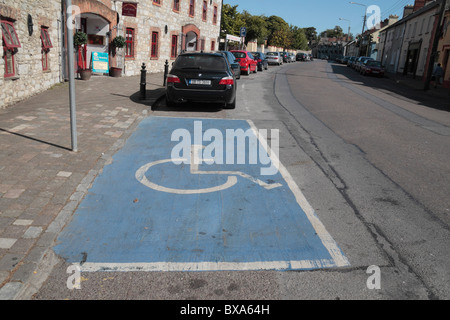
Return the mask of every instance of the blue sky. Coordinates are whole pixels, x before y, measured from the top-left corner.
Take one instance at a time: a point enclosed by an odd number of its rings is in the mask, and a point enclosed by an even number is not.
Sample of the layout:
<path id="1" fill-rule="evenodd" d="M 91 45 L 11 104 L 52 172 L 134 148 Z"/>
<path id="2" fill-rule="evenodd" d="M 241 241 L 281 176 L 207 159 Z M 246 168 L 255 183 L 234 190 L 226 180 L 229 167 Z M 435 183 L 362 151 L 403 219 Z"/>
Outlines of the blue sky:
<path id="1" fill-rule="evenodd" d="M 331 29 L 338 25 L 342 27 L 346 33 L 350 24 L 352 34 L 362 33 L 363 19 L 365 10 L 364 6 L 348 3 L 352 0 L 247 0 L 224 0 L 224 4 L 238 5 L 238 11 L 246 10 L 253 15 L 263 15 L 268 16 L 275 15 L 281 17 L 288 23 L 302 28 L 307 27 L 315 27 L 319 33 L 327 29 Z M 355 0 L 353 1 L 367 6 L 376 5 L 381 9 L 381 17 L 383 21 L 386 18 L 391 14 L 396 14 L 402 17 L 403 9 L 404 5 L 414 4 L 414 0 Z M 350 21 L 339 20 L 339 17 Z"/>

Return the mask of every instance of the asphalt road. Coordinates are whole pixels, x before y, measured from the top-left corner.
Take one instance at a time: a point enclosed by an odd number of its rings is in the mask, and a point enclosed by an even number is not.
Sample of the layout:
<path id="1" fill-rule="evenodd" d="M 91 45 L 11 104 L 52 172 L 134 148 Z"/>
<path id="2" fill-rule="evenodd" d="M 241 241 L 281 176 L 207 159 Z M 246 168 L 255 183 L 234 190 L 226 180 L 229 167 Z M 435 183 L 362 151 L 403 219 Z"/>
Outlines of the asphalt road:
<path id="1" fill-rule="evenodd" d="M 389 79 L 365 78 L 342 66 L 322 61 L 288 64 L 240 78 L 236 110 L 222 110 L 216 106 L 192 105 L 168 110 L 162 100 L 158 101 L 149 116 L 189 118 L 252 120 L 258 129 L 278 129 L 280 133 L 280 159 L 328 232 L 348 259 L 350 266 L 311 270 L 265 271 L 144 272 L 82 272 L 80 290 L 68 290 L 67 285 L 69 263 L 54 256 L 53 271 L 34 297 L 38 300 L 49 299 L 150 299 L 190 300 L 229 299 L 235 300 L 360 299 L 448 299 L 450 295 L 449 279 L 450 243 L 449 221 L 450 205 L 448 186 L 450 179 L 450 113 L 437 107 L 433 99 L 420 101 L 413 98 L 414 94 L 403 88 L 395 89 Z M 369 288 L 367 284 L 372 273 L 367 271 L 372 265 L 380 268 L 380 288 Z M 283 204 L 274 202 L 274 207 Z"/>

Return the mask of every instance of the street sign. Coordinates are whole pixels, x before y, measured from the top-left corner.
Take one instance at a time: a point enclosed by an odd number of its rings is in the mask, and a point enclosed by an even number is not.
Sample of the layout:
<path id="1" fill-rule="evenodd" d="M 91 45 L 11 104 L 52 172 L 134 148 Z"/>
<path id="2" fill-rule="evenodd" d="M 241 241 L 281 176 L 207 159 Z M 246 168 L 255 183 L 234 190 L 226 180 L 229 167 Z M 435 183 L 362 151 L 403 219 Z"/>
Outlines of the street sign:
<path id="1" fill-rule="evenodd" d="M 210 271 L 233 270 L 299 270 L 349 266 L 348 261 L 326 230 L 292 178 L 267 145 L 252 122 L 241 120 L 197 119 L 151 117 L 142 121 L 136 131 L 97 178 L 75 213 L 72 221 L 59 236 L 55 252 L 70 263 L 80 263 L 81 271 Z M 239 161 L 239 143 L 232 137 L 232 133 L 244 133 L 248 142 L 244 149 L 244 159 L 251 159 L 252 150 L 257 146 L 260 157 L 259 161 Z M 190 147 L 191 154 L 180 153 L 178 147 L 185 143 Z M 210 161 L 212 156 L 222 155 L 226 162 Z M 278 162 L 278 170 L 269 173 L 263 169 L 272 168 Z M 262 161 L 264 154 L 270 161 Z M 226 145 L 221 150 L 220 141 Z M 212 144 L 215 151 L 210 153 Z"/>
<path id="2" fill-rule="evenodd" d="M 247 31 L 246 27 L 241 27 L 240 30 L 240 37 L 246 37 L 246 33 Z"/>

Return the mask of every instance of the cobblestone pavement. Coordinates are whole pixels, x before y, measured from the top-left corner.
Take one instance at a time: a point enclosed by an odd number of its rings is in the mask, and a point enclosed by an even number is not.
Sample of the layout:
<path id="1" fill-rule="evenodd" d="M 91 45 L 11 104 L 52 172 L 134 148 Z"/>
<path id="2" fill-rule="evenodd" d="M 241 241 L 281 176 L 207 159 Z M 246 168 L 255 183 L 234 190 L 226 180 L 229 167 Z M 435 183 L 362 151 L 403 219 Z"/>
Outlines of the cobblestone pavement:
<path id="1" fill-rule="evenodd" d="M 48 253 L 56 237 L 80 202 L 96 176 L 117 149 L 121 146 L 137 124 L 151 108 L 151 104 L 163 94 L 163 74 L 147 74 L 147 100 L 139 100 L 140 77 L 130 77 L 116 78 L 100 76 L 94 76 L 88 81 L 76 80 L 76 112 L 78 140 L 78 152 L 71 152 L 71 140 L 69 94 L 68 83 L 60 84 L 45 92 L 8 108 L 0 111 L 0 299 L 12 299 L 25 289 L 28 280 L 39 272 L 38 265 Z"/>

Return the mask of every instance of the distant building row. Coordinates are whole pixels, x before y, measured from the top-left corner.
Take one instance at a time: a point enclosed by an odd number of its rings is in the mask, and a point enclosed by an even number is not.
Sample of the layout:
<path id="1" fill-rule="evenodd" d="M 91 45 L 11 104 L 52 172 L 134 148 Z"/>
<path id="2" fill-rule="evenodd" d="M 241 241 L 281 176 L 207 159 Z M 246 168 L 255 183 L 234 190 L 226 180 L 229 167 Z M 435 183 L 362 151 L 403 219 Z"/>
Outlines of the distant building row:
<path id="1" fill-rule="evenodd" d="M 402 19 L 397 16 L 393 15 L 381 22 L 378 28 L 367 30 L 360 38 L 350 41 L 345 38 L 326 38 L 315 44 L 313 48 L 313 55 L 319 58 L 326 57 L 333 59 L 342 56 L 368 56 L 382 62 L 387 72 L 408 75 L 425 78 L 428 68 L 434 68 L 439 62 L 445 71 L 444 86 L 450 89 L 450 0 L 438 0 L 432 1 L 416 0 L 414 5 L 405 7 Z M 440 36 L 436 55 L 432 58 L 432 49 L 436 33 Z M 444 1 L 445 8 L 443 19 L 439 20 L 441 6 Z"/>
<path id="2" fill-rule="evenodd" d="M 87 34 L 88 42 L 76 51 L 76 69 L 92 66 L 92 54 L 96 52 L 108 54 L 108 67 L 120 67 L 124 75 L 139 75 L 142 63 L 146 63 L 148 72 L 158 72 L 163 71 L 165 61 L 174 60 L 179 53 L 185 50 L 217 50 L 219 41 L 222 0 L 135 0 L 131 1 L 99 0 L 72 0 L 74 17 L 72 22 L 73 32 L 81 31 Z M 64 81 L 67 77 L 67 51 L 71 46 L 67 45 L 65 1 L 57 0 L 4 0 L 0 5 L 0 15 L 2 35 L 1 47 L 2 57 L 0 61 L 0 109 L 49 88 L 55 84 Z M 125 37 L 125 45 L 123 49 L 116 50 L 111 43 L 117 35 Z"/>

